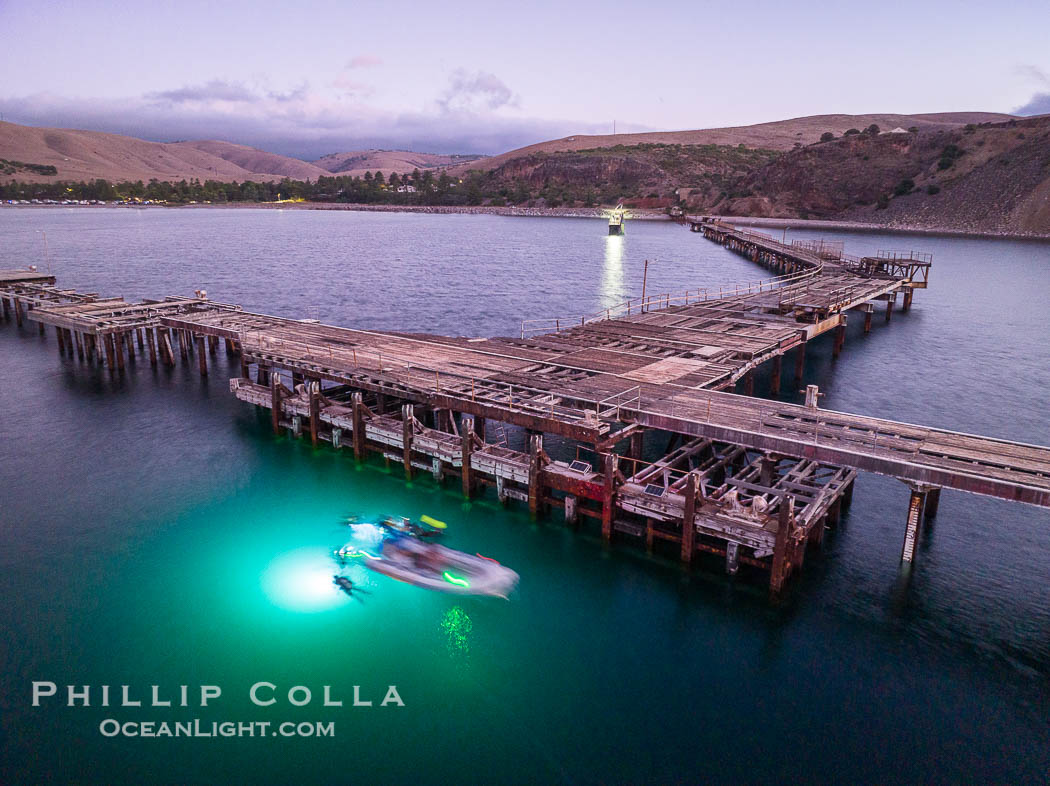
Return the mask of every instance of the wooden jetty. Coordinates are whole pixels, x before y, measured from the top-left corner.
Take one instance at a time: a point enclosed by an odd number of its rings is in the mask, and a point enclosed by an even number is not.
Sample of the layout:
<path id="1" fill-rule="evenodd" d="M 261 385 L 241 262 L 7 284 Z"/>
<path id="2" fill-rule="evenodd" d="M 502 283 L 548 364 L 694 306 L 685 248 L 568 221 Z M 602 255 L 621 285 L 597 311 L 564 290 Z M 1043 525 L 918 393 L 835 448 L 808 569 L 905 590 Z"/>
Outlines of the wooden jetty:
<path id="1" fill-rule="evenodd" d="M 0 275 L 0 299 L 23 302 L 28 319 L 56 328 L 60 351 L 87 348 L 86 359 L 104 360 L 116 374 L 146 343 L 152 363 L 175 364 L 175 346 L 186 363 L 194 352 L 202 375 L 221 341 L 241 365 L 229 388 L 240 400 L 269 410 L 273 429 L 352 451 L 361 460 L 372 452 L 403 465 L 407 478 L 422 470 L 441 482 L 455 477 L 468 498 L 491 486 L 499 499 L 525 502 L 535 517 L 559 506 L 572 528 L 589 518 L 605 540 L 634 539 L 691 563 L 700 553 L 717 554 L 733 574 L 741 564 L 769 571 L 769 587 L 776 593 L 849 502 L 858 470 L 899 478 L 911 488 L 901 560 L 912 562 L 923 521 L 935 515 L 942 487 L 1050 507 L 1050 449 L 822 409 L 812 385 L 802 406 L 727 392 L 735 386 L 752 393 L 755 368 L 768 363 L 773 389 L 780 389 L 783 356 L 793 354 L 796 379 L 802 376 L 808 344 L 830 331 L 833 355 L 843 350 L 847 314 L 861 313 L 869 330 L 875 303 L 884 303 L 887 322 L 900 294 L 907 310 L 915 289 L 926 288 L 931 260 L 922 254 L 888 253 L 861 259 L 847 257 L 835 245 L 790 244 L 713 221 L 694 221 L 692 229 L 770 269 L 776 276 L 727 289 L 653 295 L 586 316 L 526 322 L 517 337 L 466 338 L 350 329 L 250 312 L 200 297 L 128 303 L 56 290 L 53 281 L 21 282 L 14 271 Z M 526 429 L 525 450 L 511 449 L 504 425 Z M 655 461 L 642 460 L 645 443 L 665 445 Z M 544 451 L 545 436 L 558 439 L 558 450 Z"/>

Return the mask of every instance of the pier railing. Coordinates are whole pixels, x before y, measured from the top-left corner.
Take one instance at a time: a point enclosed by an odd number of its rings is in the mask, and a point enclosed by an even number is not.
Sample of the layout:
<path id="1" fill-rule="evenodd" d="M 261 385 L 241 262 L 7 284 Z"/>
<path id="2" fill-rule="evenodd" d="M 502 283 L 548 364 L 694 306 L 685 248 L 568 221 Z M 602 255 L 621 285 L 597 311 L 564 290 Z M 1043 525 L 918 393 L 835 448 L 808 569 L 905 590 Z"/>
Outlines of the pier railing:
<path id="1" fill-rule="evenodd" d="M 673 306 L 690 305 L 733 298 L 742 298 L 770 293 L 777 290 L 785 290 L 802 284 L 820 273 L 822 269 L 822 263 L 803 271 L 770 278 L 726 286 L 691 289 L 677 294 L 665 293 L 633 298 L 589 314 L 565 318 L 539 318 L 522 321 L 520 335 L 523 340 L 526 336 L 563 331 L 590 323 L 640 314 L 656 309 L 665 309 Z"/>

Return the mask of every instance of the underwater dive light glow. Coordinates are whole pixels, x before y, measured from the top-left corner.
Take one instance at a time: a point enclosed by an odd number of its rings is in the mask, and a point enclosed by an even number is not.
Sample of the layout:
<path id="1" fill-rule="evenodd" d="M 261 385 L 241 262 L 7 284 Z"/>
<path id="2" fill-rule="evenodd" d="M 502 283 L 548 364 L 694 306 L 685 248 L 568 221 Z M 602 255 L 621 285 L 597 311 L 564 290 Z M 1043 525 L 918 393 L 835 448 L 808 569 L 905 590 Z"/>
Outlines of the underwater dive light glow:
<path id="1" fill-rule="evenodd" d="M 305 612 L 319 612 L 345 604 L 350 599 L 332 583 L 333 566 L 331 552 L 324 547 L 304 547 L 277 556 L 267 567 L 262 576 L 262 582 L 265 593 L 274 604 L 286 610 Z"/>
<path id="2" fill-rule="evenodd" d="M 443 576 L 447 582 L 459 586 L 465 587 L 469 587 L 469 584 L 467 580 L 459 577 L 454 576 L 447 571 L 443 573 Z"/>

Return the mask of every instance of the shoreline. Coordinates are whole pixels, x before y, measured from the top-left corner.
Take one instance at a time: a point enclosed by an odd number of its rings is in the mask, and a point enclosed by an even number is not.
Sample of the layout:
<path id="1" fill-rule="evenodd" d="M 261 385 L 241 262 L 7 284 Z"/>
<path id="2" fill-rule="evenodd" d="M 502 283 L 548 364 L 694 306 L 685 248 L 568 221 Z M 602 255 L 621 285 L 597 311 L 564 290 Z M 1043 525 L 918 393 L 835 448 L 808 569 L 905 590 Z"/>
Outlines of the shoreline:
<path id="1" fill-rule="evenodd" d="M 0 205 L 3 208 L 121 208 L 214 209 L 218 208 L 320 210 L 391 213 L 487 215 L 515 217 L 588 218 L 593 219 L 606 218 L 608 208 L 541 208 L 506 206 L 443 206 L 371 204 L 324 202 L 267 203 L 232 202 L 224 203 L 170 205 Z M 687 214 L 687 219 L 711 218 L 744 227 L 757 227 L 836 231 L 863 233 L 886 233 L 963 238 L 1019 240 L 1041 242 L 1050 242 L 1050 233 L 1020 233 L 953 229 L 949 228 L 874 224 L 863 222 L 820 219 L 800 219 L 702 214 Z M 672 217 L 660 209 L 630 209 L 629 221 L 671 221 Z"/>

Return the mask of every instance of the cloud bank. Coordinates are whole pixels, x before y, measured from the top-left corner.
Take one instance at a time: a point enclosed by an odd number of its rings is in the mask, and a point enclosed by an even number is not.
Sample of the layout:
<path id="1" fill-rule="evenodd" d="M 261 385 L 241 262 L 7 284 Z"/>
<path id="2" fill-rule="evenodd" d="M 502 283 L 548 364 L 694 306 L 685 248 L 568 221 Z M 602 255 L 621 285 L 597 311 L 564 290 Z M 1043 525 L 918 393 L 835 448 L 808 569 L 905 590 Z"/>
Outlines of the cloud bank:
<path id="1" fill-rule="evenodd" d="M 1018 73 L 1039 85 L 1041 89 L 1034 93 L 1027 103 L 1013 110 L 1014 114 L 1025 116 L 1041 115 L 1050 113 L 1050 77 L 1039 67 L 1030 64 L 1021 66 L 1016 69 Z"/>
<path id="2" fill-rule="evenodd" d="M 498 153 L 528 144 L 575 133 L 605 133 L 607 124 L 524 118 L 504 111 L 519 106 L 519 98 L 501 79 L 488 72 L 454 71 L 445 90 L 424 108 L 408 111 L 393 111 L 375 108 L 364 102 L 374 89 L 364 80 L 355 77 L 359 70 L 380 64 L 380 58 L 360 54 L 323 90 L 313 90 L 307 83 L 286 91 L 221 79 L 119 99 L 81 99 L 46 93 L 0 99 L 0 109 L 8 120 L 29 125 L 89 129 L 125 134 L 155 141 L 173 141 L 193 139 L 223 139 L 295 157 L 313 159 L 332 152 L 379 147 L 446 153 Z"/>

